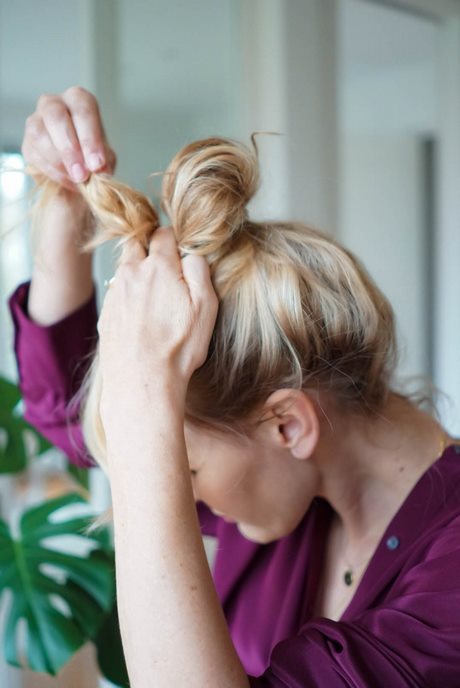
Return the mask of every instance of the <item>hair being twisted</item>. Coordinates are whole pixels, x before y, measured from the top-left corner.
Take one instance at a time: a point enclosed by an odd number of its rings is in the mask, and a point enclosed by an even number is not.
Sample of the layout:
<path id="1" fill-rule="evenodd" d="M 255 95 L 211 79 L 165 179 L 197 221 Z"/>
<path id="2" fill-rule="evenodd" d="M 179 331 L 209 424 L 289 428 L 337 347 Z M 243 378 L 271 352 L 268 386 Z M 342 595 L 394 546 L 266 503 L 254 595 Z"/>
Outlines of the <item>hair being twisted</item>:
<path id="1" fill-rule="evenodd" d="M 288 387 L 330 395 L 353 410 L 376 410 L 383 404 L 389 391 L 395 362 L 395 335 L 392 308 L 357 259 L 328 236 L 299 223 L 252 222 L 247 218 L 246 205 L 257 189 L 259 176 L 256 153 L 241 144 L 227 139 L 212 138 L 190 144 L 175 156 L 164 176 L 162 192 L 162 205 L 171 222 L 181 251 L 206 255 L 220 304 L 218 316 L 206 362 L 192 377 L 188 391 L 186 411 L 188 419 L 218 426 L 247 428 L 247 423 L 276 389 Z M 98 223 L 98 230 L 86 245 L 90 248 L 112 238 L 135 238 L 147 248 L 149 240 L 159 221 L 155 209 L 143 195 L 103 175 L 96 174 L 79 187 Z M 84 387 L 83 426 L 85 439 L 92 455 L 105 467 L 105 437 L 99 413 L 101 382 L 97 353 Z"/>

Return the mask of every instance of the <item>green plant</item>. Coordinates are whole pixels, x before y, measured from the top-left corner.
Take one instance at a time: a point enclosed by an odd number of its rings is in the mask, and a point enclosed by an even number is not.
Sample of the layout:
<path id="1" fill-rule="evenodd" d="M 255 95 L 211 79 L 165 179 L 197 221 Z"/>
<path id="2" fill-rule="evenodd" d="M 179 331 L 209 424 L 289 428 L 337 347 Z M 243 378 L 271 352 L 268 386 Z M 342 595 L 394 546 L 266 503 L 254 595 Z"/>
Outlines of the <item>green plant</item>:
<path id="1" fill-rule="evenodd" d="M 38 457 L 51 447 L 50 443 L 38 433 L 23 419 L 20 408 L 21 394 L 17 386 L 0 377 L 0 429 L 1 433 L 0 442 L 0 473 L 17 473 L 24 470 L 27 466 L 28 451 L 27 446 L 27 432 L 35 438 L 37 447 L 35 453 Z"/>
<path id="2" fill-rule="evenodd" d="M 10 590 L 11 601 L 2 630 L 4 655 L 9 664 L 55 675 L 79 648 L 90 639 L 96 646 L 101 673 L 118 686 L 129 686 L 121 643 L 115 599 L 114 557 L 111 539 L 107 530 L 86 531 L 93 518 L 86 508 L 86 515 L 77 515 L 76 510 L 87 504 L 82 496 L 76 493 L 70 493 L 56 499 L 46 501 L 24 512 L 16 523 L 8 524 L 0 519 L 0 597 Z M 36 455 L 41 455 L 52 446 L 22 418 L 18 410 L 20 392 L 16 386 L 0 377 L 0 473 L 17 473 L 27 467 L 28 455 L 26 432 L 35 436 Z M 26 627 L 21 639 L 17 632 L 19 623 Z M 69 542 L 80 543 L 69 553 Z M 65 535 L 66 549 L 60 543 Z"/>

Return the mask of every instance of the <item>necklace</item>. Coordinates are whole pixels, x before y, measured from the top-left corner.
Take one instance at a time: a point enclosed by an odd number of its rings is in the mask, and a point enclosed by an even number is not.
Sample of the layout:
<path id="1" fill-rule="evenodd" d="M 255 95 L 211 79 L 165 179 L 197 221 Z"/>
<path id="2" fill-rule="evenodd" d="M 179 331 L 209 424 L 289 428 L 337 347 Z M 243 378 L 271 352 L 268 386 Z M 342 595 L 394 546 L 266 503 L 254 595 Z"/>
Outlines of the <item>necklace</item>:
<path id="1" fill-rule="evenodd" d="M 361 573 L 363 573 L 375 550 L 375 547 L 371 546 L 366 556 L 358 560 L 358 561 L 352 565 L 344 553 L 343 558 L 347 567 L 343 573 L 342 580 L 347 587 L 351 587 L 358 579 Z M 377 543 L 380 538 L 380 533 L 378 533 L 378 537 L 376 537 Z"/>
<path id="2" fill-rule="evenodd" d="M 370 554 L 366 555 L 366 557 L 360 560 L 352 566 L 344 553 L 343 558 L 347 567 L 343 573 L 342 580 L 347 587 L 351 587 L 359 577 L 359 573 L 362 573 L 370 560 L 374 552 L 373 548 Z M 438 457 L 442 456 L 447 446 L 448 442 L 447 436 L 444 430 L 442 430 L 439 442 Z"/>
<path id="3" fill-rule="evenodd" d="M 367 556 L 352 567 L 346 559 L 347 568 L 343 574 L 342 578 L 344 583 L 347 587 L 351 587 L 354 583 L 357 578 L 359 573 L 364 570 L 365 567 L 371 558 L 373 552 Z"/>
<path id="4" fill-rule="evenodd" d="M 332 537 L 336 544 L 332 546 L 336 552 L 340 552 L 339 557 L 339 566 L 345 565 L 345 569 L 340 577 L 344 585 L 349 588 L 355 584 L 359 579 L 373 555 L 377 545 L 383 534 L 385 527 L 380 524 L 376 529 L 375 525 L 366 535 L 364 540 L 360 542 L 360 547 L 361 553 L 358 549 L 357 555 L 366 553 L 357 559 L 351 558 L 347 552 L 346 541 L 346 532 L 342 529 L 337 530 Z"/>

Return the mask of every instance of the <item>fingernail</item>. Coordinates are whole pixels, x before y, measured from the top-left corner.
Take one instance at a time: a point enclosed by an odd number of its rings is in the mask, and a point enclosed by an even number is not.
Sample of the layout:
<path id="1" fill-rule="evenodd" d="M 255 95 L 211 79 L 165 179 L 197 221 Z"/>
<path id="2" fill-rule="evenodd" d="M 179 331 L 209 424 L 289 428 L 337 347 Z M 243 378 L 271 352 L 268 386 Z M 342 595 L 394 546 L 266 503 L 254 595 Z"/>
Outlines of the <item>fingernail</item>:
<path id="1" fill-rule="evenodd" d="M 88 157 L 88 167 L 93 171 L 95 171 L 104 166 L 105 162 L 102 156 L 102 155 L 95 153 L 91 153 Z"/>
<path id="2" fill-rule="evenodd" d="M 85 170 L 81 164 L 77 163 L 76 163 L 71 166 L 71 176 L 74 182 L 78 183 L 82 182 L 85 178 L 86 174 Z"/>

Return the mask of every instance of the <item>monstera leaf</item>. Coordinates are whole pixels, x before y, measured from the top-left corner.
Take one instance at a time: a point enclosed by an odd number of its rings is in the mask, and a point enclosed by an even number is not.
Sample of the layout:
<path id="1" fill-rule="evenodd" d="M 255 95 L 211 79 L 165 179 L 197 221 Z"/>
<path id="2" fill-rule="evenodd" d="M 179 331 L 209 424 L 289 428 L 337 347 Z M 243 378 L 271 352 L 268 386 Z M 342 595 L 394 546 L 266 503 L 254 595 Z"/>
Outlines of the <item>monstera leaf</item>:
<path id="1" fill-rule="evenodd" d="M 94 641 L 96 648 L 99 667 L 103 675 L 112 683 L 121 688 L 129 688 L 129 682 L 120 632 L 118 614 L 116 604 L 104 621 Z"/>
<path id="2" fill-rule="evenodd" d="M 55 674 L 85 642 L 97 634 L 99 627 L 114 601 L 114 569 L 113 554 L 107 546 L 106 534 L 93 533 L 87 536 L 82 532 L 92 520 L 87 516 L 75 516 L 59 522 L 53 516 L 60 508 L 75 504 L 87 504 L 78 494 L 70 494 L 47 502 L 24 513 L 19 521 L 18 534 L 13 537 L 6 523 L 0 520 L 0 594 L 10 589 L 12 601 L 8 612 L 4 630 L 4 656 L 9 663 L 18 666 L 26 665 L 33 670 Z M 60 551 L 52 544 L 52 537 L 74 535 L 95 547 L 88 556 Z M 22 648 L 17 630 L 20 619 L 25 626 L 25 642 Z"/>
<path id="3" fill-rule="evenodd" d="M 33 434 L 36 439 L 37 448 L 35 454 L 40 455 L 52 446 L 24 420 L 17 408 L 21 399 L 21 393 L 17 386 L 0 377 L 0 473 L 15 473 L 21 471 L 26 467 L 27 461 L 26 432 Z"/>

